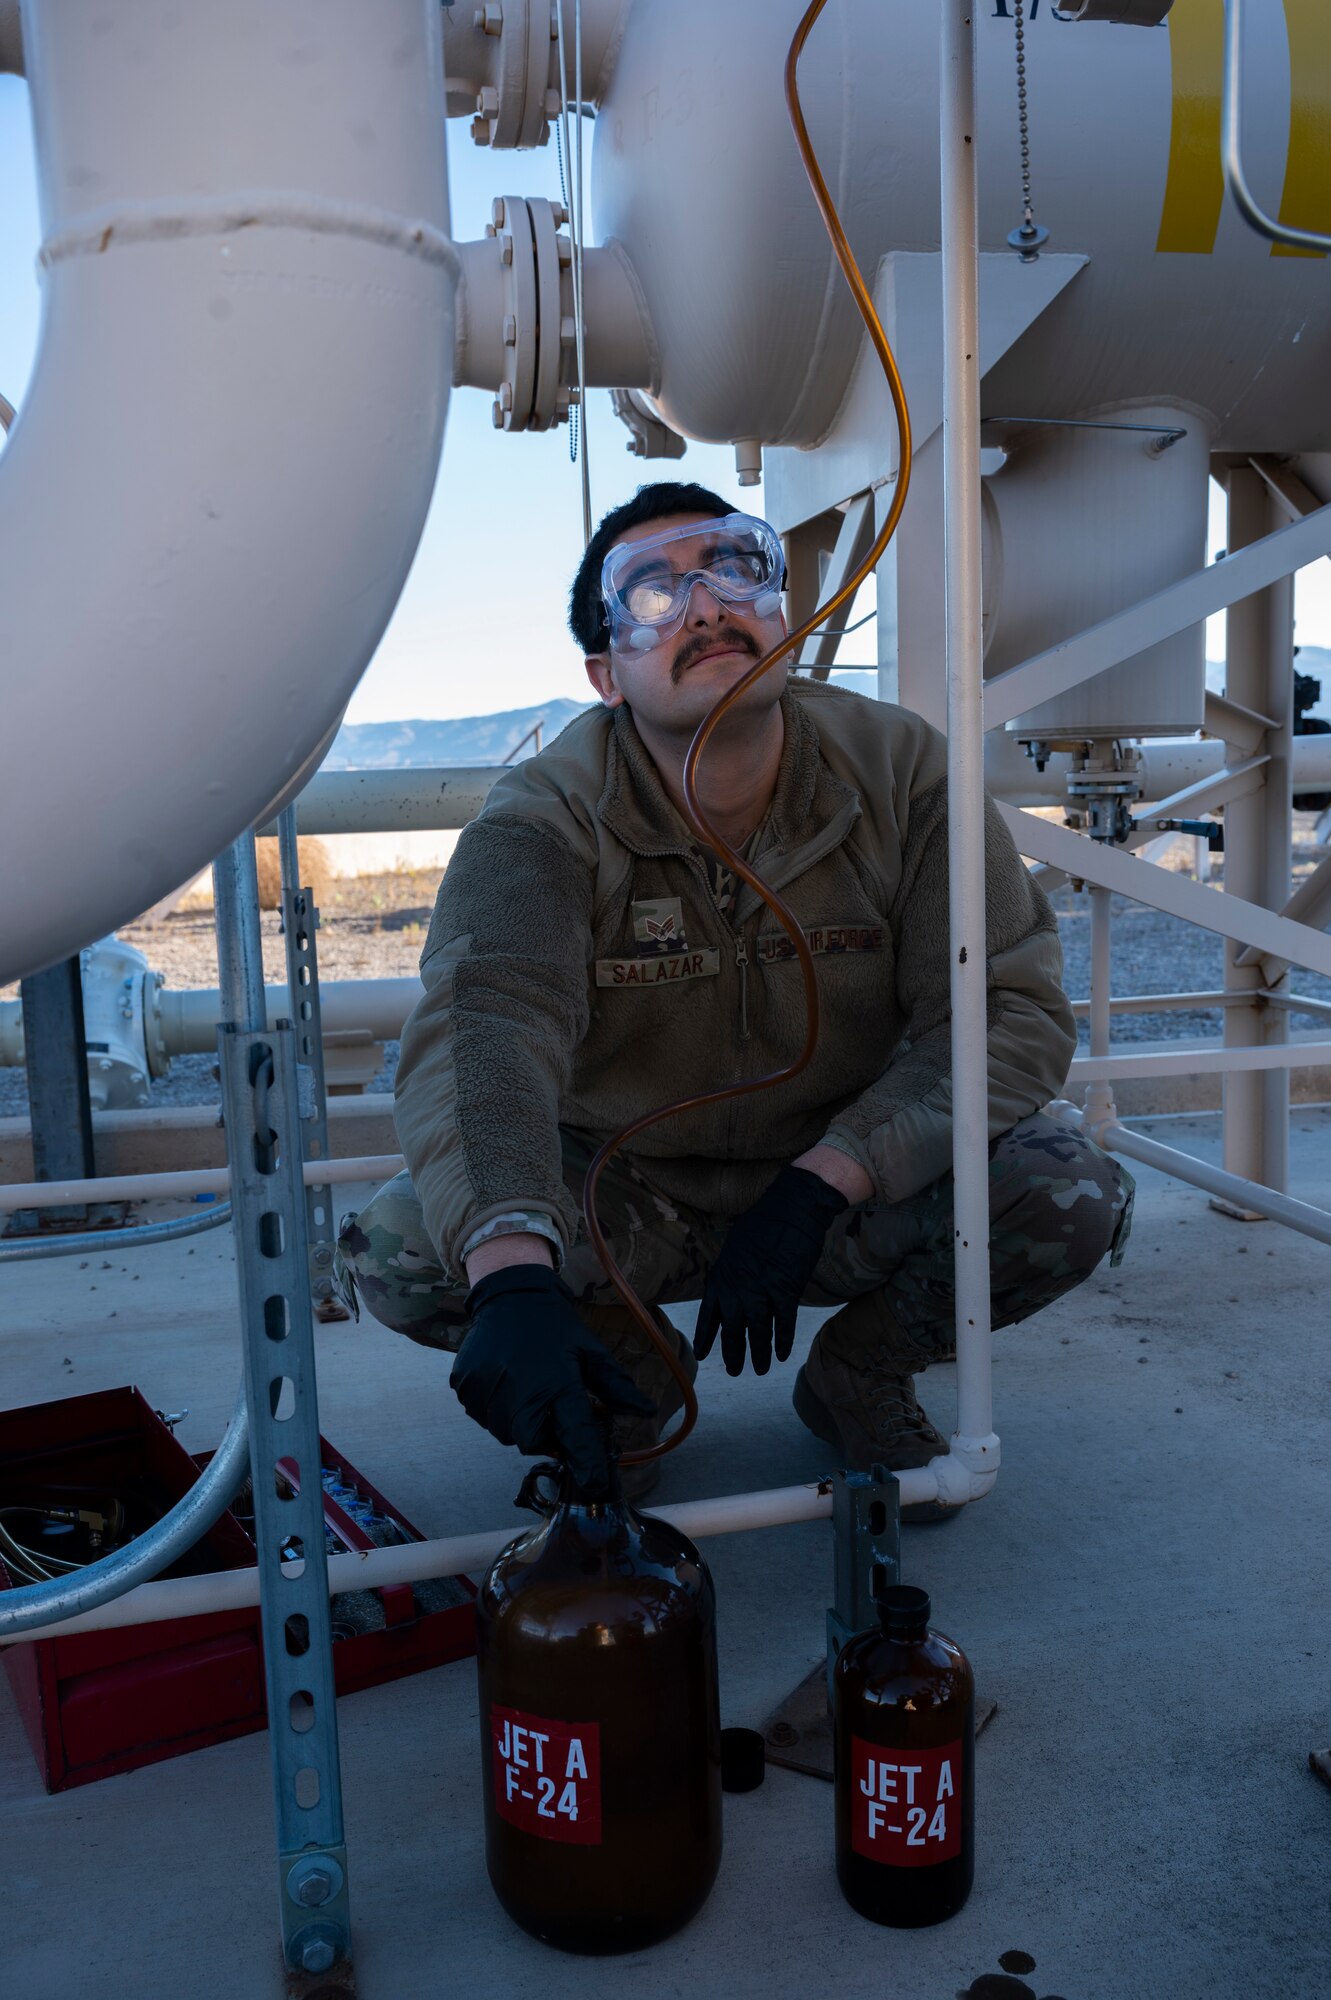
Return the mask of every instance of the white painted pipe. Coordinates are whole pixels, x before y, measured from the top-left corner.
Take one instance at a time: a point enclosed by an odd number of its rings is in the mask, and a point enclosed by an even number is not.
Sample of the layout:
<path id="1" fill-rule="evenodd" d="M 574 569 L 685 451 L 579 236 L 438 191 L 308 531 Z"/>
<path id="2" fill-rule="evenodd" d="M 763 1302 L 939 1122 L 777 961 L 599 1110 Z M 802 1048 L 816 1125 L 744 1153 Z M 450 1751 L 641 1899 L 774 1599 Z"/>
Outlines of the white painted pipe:
<path id="1" fill-rule="evenodd" d="M 296 804 L 301 835 L 328 835 L 406 830 L 458 830 L 475 818 L 504 767 L 478 766 L 379 771 L 319 772 L 302 791 Z M 986 781 L 992 794 L 1020 807 L 1065 804 L 1069 757 L 1060 753 L 1050 758 L 1043 773 L 1008 740 L 991 735 L 986 745 Z M 1210 738 L 1153 739 L 1140 744 L 1144 801 L 1152 802 L 1217 774 L 1224 764 L 1225 745 Z M 1294 792 L 1331 790 L 1331 734 L 1294 737 Z M 258 828 L 260 835 L 276 835 L 275 822 Z"/>
<path id="2" fill-rule="evenodd" d="M 24 1640 L 151 1623 L 247 1607 L 259 1603 L 258 1569 L 253 1568 L 160 1580 L 142 1585 L 112 1602 L 61 1623 L 23 1633 Z M 331 1557 L 327 1563 L 330 1594 L 480 1572 L 523 1531 L 510 1525 L 500 1529 Z M 831 1486 L 819 1482 L 669 1505 L 652 1511 L 694 1539 L 831 1518 Z M 897 1474 L 902 1506 L 932 1500 L 941 1493 L 960 1499 L 979 1498 L 992 1484 L 996 1468 L 975 1475 L 956 1455 L 935 1459 L 930 1466 Z"/>
<path id="3" fill-rule="evenodd" d="M 415 976 L 320 982 L 320 1006 L 324 1034 L 357 1030 L 368 1031 L 375 1040 L 397 1040 L 409 1013 L 422 994 L 421 981 Z M 221 1018 L 219 988 L 179 990 L 162 988 L 157 994 L 155 1031 L 167 1056 L 215 1051 L 218 1023 Z M 291 1014 L 290 992 L 285 984 L 266 987 L 267 1021 L 271 1024 Z"/>
<path id="4" fill-rule="evenodd" d="M 1057 1100 L 1048 1107 L 1050 1114 L 1082 1130 L 1106 1151 L 1118 1153 L 1199 1188 L 1238 1208 L 1250 1210 L 1327 1244 L 1331 1244 L 1331 1212 L 1278 1193 L 1260 1183 L 1229 1172 L 1137 1133 L 1113 1119 L 1093 1123 L 1084 1118 L 1080 1110 L 1065 1100 Z"/>
<path id="5" fill-rule="evenodd" d="M 230 1169 L 222 1168 L 97 1177 L 79 1180 L 0 1184 L 0 1214 L 31 1208 L 45 1208 L 99 1202 L 189 1199 L 201 1194 L 230 1195 Z M 303 1170 L 304 1185 L 315 1186 L 386 1179 L 400 1171 L 405 1163 L 400 1154 L 306 1161 Z"/>
<path id="6" fill-rule="evenodd" d="M 304 836 L 408 830 L 459 830 L 478 815 L 492 786 L 503 773 L 504 766 L 424 767 L 408 770 L 319 772 L 296 799 L 298 832 Z M 275 820 L 257 828 L 260 837 L 276 837 Z"/>
<path id="7" fill-rule="evenodd" d="M 149 907 L 266 813 L 324 740 L 367 666 L 401 592 L 434 487 L 450 382 L 457 255 L 448 237 L 441 26 L 437 0 L 231 0 L 224 8 L 142 0 L 132 8 L 27 7 L 22 38 L 37 140 L 44 298 L 41 351 L 25 403 L 0 460 L 0 659 L 9 665 L 4 730 L 9 745 L 59 741 L 59 757 L 10 756 L 4 790 L 4 848 L 25 862 L 0 871 L 0 981 L 40 969 Z"/>
<path id="8" fill-rule="evenodd" d="M 459 830 L 477 816 L 503 766 L 477 766 L 378 771 L 319 772 L 297 799 L 298 828 L 302 836 L 411 830 Z M 987 785 L 994 795 L 1021 807 L 1064 804 L 1070 758 L 1060 752 L 1051 757 L 1042 773 L 1010 740 L 991 734 L 986 746 Z M 1155 802 L 1190 784 L 1214 777 L 1224 765 L 1225 746 L 1214 738 L 1195 738 L 1145 740 L 1140 746 L 1144 801 Z M 1331 790 L 1331 734 L 1294 737 L 1293 776 L 1295 792 Z M 275 821 L 257 829 L 262 836 L 276 835 Z"/>
<path id="9" fill-rule="evenodd" d="M 999 1440 L 993 1433 L 988 1172 L 987 975 L 984 857 L 984 737 L 982 660 L 977 188 L 975 130 L 975 26 L 972 0 L 942 0 L 940 11 L 940 154 L 942 191 L 944 563 L 948 753 L 949 912 L 958 1435 L 952 1447 L 973 1474 L 982 1471 L 991 1484 L 999 1463 Z"/>

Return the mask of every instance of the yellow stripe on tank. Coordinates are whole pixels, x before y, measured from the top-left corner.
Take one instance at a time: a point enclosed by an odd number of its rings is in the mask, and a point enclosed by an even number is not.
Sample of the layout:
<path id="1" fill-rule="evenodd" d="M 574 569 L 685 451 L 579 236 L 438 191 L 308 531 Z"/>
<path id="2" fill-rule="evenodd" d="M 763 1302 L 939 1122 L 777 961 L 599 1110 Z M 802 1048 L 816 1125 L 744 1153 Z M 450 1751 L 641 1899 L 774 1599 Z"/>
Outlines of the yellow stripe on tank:
<path id="1" fill-rule="evenodd" d="M 1223 72 L 1224 0 L 1176 0 L 1168 18 L 1172 95 L 1172 119 L 1167 181 L 1157 243 L 1157 252 L 1208 254 L 1213 251 L 1224 197 L 1224 186 L 1220 158 L 1221 102 Z M 1328 0 L 1310 0 L 1311 5 L 1325 5 Z"/>
<path id="2" fill-rule="evenodd" d="M 1285 180 L 1278 219 L 1294 227 L 1331 232 L 1331 7 L 1326 0 L 1285 0 L 1291 83 L 1290 128 Z M 1315 257 L 1326 253 L 1273 244 L 1272 255 Z"/>

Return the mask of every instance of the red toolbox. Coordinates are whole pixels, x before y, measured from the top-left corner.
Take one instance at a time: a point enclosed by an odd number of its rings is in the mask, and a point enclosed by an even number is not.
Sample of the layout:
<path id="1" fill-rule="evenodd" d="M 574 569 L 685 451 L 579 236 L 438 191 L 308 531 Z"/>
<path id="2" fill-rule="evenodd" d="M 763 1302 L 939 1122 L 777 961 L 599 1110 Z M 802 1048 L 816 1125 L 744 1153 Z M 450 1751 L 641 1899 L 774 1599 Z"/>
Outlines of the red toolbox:
<path id="1" fill-rule="evenodd" d="M 4 1665 L 48 1790 L 58 1791 L 262 1728 L 266 1712 L 258 1605 L 162 1623 L 18 1643 L 4 1649 Z M 0 1413 L 0 1524 L 18 1535 L 34 1497 L 51 1505 L 101 1507 L 112 1496 L 124 1506 L 129 1532 L 141 1532 L 184 1496 L 209 1454 L 192 1459 L 137 1388 L 127 1387 Z M 474 1653 L 474 1586 L 464 1577 L 343 1593 L 333 1599 L 335 1686 L 344 1695 Z M 325 1527 L 343 1547 L 369 1549 L 385 1532 L 398 1540 L 423 1540 L 419 1531 L 342 1455 L 321 1438 L 321 1463 L 342 1491 L 324 1494 Z M 173 1576 L 255 1566 L 255 1546 L 242 1512 L 225 1512 L 205 1537 L 163 1574 Z M 28 1580 L 0 1559 L 0 1590 Z M 46 1523 L 45 1534 L 68 1533 L 72 1547 L 84 1530 Z"/>

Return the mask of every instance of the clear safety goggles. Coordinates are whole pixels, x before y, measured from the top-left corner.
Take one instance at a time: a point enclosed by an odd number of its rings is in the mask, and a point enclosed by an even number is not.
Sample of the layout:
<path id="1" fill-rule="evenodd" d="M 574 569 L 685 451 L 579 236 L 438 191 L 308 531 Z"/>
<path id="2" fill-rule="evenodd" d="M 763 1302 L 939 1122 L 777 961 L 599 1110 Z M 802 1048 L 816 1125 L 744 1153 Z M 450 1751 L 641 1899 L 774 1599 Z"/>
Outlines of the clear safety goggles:
<path id="1" fill-rule="evenodd" d="M 601 591 L 614 645 L 647 651 L 675 633 L 683 623 L 694 584 L 701 581 L 720 603 L 749 606 L 757 616 L 769 616 L 779 608 L 784 564 L 778 535 L 766 521 L 735 512 L 716 520 L 671 529 L 656 537 L 616 545 L 606 555 L 601 574 Z"/>

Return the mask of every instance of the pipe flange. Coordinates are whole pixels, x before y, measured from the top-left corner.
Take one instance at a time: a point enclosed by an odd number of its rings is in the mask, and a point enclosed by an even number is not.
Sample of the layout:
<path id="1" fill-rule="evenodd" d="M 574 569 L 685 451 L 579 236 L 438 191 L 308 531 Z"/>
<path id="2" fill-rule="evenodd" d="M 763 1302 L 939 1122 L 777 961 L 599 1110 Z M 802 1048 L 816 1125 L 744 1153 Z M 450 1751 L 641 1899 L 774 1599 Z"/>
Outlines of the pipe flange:
<path id="1" fill-rule="evenodd" d="M 161 972 L 148 972 L 143 976 L 142 991 L 142 1011 L 146 1060 L 150 1077 L 155 1080 L 165 1077 L 170 1070 L 170 1053 L 164 1037 L 160 996 L 166 982 L 166 975 Z"/>
<path id="2" fill-rule="evenodd" d="M 506 149 L 530 149 L 548 143 L 551 115 L 557 115 L 562 101 L 558 85 L 558 61 L 554 12 L 536 0 L 506 0 L 504 5 L 489 4 L 474 10 L 473 28 L 487 43 L 482 59 L 483 71 L 492 79 L 478 90 L 471 134 L 475 144 Z"/>
<path id="3" fill-rule="evenodd" d="M 576 376 L 574 333 L 571 243 L 558 229 L 568 218 L 566 209 L 545 199 L 505 196 L 495 200 L 486 234 L 499 244 L 502 303 L 502 374 L 491 410 L 494 427 L 505 431 L 546 430 L 568 419 L 569 387 Z"/>

